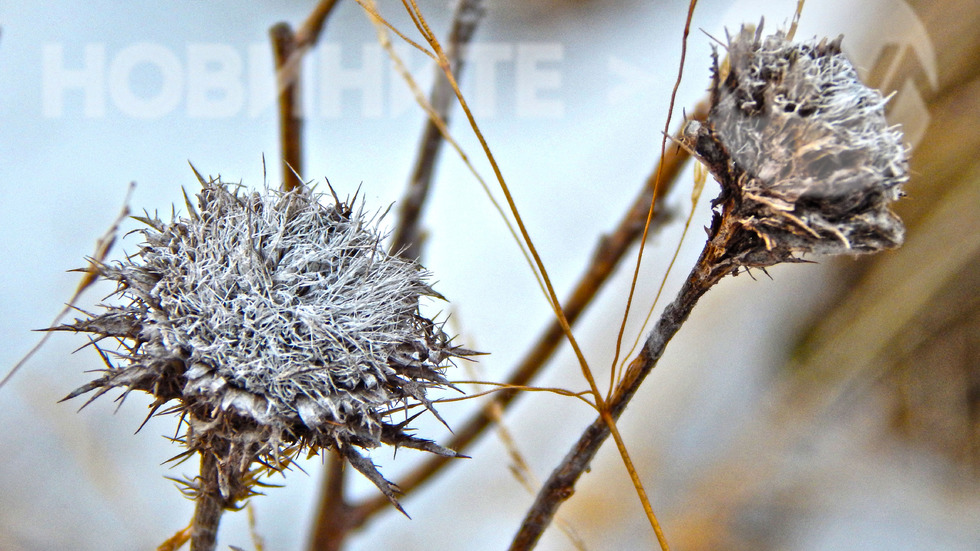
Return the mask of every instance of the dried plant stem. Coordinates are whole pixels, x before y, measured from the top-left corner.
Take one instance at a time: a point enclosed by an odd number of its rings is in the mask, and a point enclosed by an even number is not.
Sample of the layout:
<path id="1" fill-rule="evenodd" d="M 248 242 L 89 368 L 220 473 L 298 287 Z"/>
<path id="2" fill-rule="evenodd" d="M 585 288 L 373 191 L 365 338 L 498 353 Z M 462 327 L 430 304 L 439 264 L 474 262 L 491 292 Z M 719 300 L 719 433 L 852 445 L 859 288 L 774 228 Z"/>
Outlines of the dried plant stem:
<path id="1" fill-rule="evenodd" d="M 300 104 L 300 66 L 303 55 L 315 44 L 321 34 L 327 18 L 336 4 L 338 0 L 321 0 L 295 33 L 288 23 L 282 22 L 275 25 L 270 29 L 270 38 L 272 43 L 276 73 L 283 185 L 283 190 L 288 191 L 303 184 L 300 178 L 302 172 L 302 133 L 303 121 Z"/>
<path id="2" fill-rule="evenodd" d="M 382 47 L 387 51 L 395 69 L 410 88 L 415 99 L 441 134 L 443 140 L 454 149 L 462 162 L 469 170 L 485 193 L 492 206 L 509 232 L 535 277 L 543 295 L 547 294 L 542 280 L 534 265 L 526 246 L 518 235 L 513 223 L 509 220 L 500 203 L 494 196 L 487 183 L 470 161 L 467 155 L 449 132 L 446 124 L 415 82 L 404 63 L 395 51 L 387 34 L 388 29 L 395 33 L 434 60 L 436 56 L 405 36 L 377 13 L 375 0 L 357 0 L 378 30 L 378 39 Z"/>
<path id="3" fill-rule="evenodd" d="M 216 547 L 218 527 L 224 510 L 224 500 L 221 495 L 219 483 L 219 468 L 217 458 L 211 453 L 201 453 L 201 462 L 197 493 L 195 500 L 195 509 L 191 526 L 191 540 L 190 547 L 191 551 L 213 551 Z"/>
<path id="4" fill-rule="evenodd" d="M 346 502 L 344 496 L 344 459 L 340 454 L 334 453 L 329 456 L 324 486 L 321 492 L 321 499 L 313 529 L 312 537 L 308 550 L 313 551 L 337 551 L 341 549 L 349 531 L 355 527 L 354 519 L 351 514 L 351 508 Z"/>
<path id="5" fill-rule="evenodd" d="M 399 204 L 399 219 L 393 235 L 391 250 L 411 259 L 420 258 L 422 243 L 419 228 L 423 207 L 428 195 L 436 163 L 444 141 L 439 125 L 430 117 L 426 122 L 415 163 L 406 192 Z M 455 10 L 447 48 L 451 71 L 459 78 L 464 66 L 462 55 L 464 48 L 471 40 L 485 12 L 482 0 L 460 0 Z M 453 91 L 448 81 L 441 76 L 442 70 L 437 68 L 436 79 L 429 96 L 429 102 L 444 124 L 448 124 L 450 111 L 453 104 Z"/>
<path id="6" fill-rule="evenodd" d="M 564 304 L 564 311 L 569 323 L 575 323 L 615 270 L 630 248 L 643 234 L 650 205 L 654 204 L 654 213 L 649 232 L 654 233 L 670 220 L 659 199 L 670 193 L 689 155 L 685 150 L 671 147 L 646 180 L 643 187 L 613 232 L 601 237 L 592 259 Z M 563 331 L 557 320 L 553 320 L 544 330 L 507 380 L 507 384 L 517 386 L 527 385 L 551 357 L 562 341 Z M 520 394 L 518 390 L 505 390 L 495 393 L 493 400 L 461 426 L 454 428 L 454 436 L 446 446 L 461 452 L 478 439 L 493 422 L 495 408 L 506 408 Z M 399 487 L 405 494 L 423 484 L 444 467 L 447 461 L 433 455 L 399 482 Z M 356 507 L 359 517 L 366 518 L 389 505 L 386 499 L 373 498 Z M 691 115 L 694 119 L 703 120 L 707 113 L 707 103 L 702 101 Z"/>
<path id="7" fill-rule="evenodd" d="M 274 25 L 270 30 L 270 37 L 272 42 L 276 71 L 278 98 L 278 112 L 280 136 L 283 189 L 288 191 L 303 184 L 298 174 L 302 174 L 302 130 L 303 120 L 299 110 L 300 101 L 299 92 L 300 65 L 298 61 L 295 36 L 289 25 L 285 22 Z"/>
<path id="8" fill-rule="evenodd" d="M 416 0 L 403 0 L 406 9 L 412 16 L 418 30 L 436 54 L 439 65 L 449 81 L 474 134 L 480 143 L 519 230 L 523 241 L 532 257 L 537 271 L 546 289 L 548 300 L 565 336 L 579 363 L 583 376 L 587 381 L 599 411 L 605 410 L 605 404 L 589 366 L 567 319 L 545 266 L 533 242 L 500 168 L 477 122 L 450 69 L 449 62 L 444 50 L 432 31 L 417 5 Z"/>
<path id="9" fill-rule="evenodd" d="M 662 551 L 669 551 L 669 546 L 638 474 L 629 455 L 623 439 L 607 406 L 603 407 L 603 400 L 596 399 L 600 416 L 609 428 L 626 469 L 633 484 L 644 511 L 661 547 Z M 697 0 L 689 0 L 689 7 L 683 32 L 681 54 L 678 66 L 678 72 L 671 95 L 661 143 L 661 159 L 665 154 L 669 129 L 678 90 L 682 79 L 687 49 L 687 41 Z M 610 367 L 610 376 L 615 377 L 617 365 L 627 320 L 631 307 L 643 254 L 643 247 L 639 249 L 623 318 L 617 338 L 614 358 Z M 643 241 L 645 241 L 655 205 L 651 204 L 643 234 Z M 658 174 L 657 182 L 661 181 Z M 611 383 L 609 390 L 613 388 Z"/>
<path id="10" fill-rule="evenodd" d="M 729 263 L 721 260 L 727 239 L 710 241 L 674 301 L 667 306 L 647 339 L 641 352 L 630 364 L 623 379 L 607 403 L 609 417 L 615 420 L 619 418 L 645 378 L 655 367 L 671 338 L 675 335 L 687 318 L 700 297 L 733 268 Z M 610 435 L 610 428 L 606 416 L 599 416 L 584 432 L 546 482 L 526 516 L 510 547 L 511 551 L 532 549 L 551 521 L 559 506 L 573 494 L 575 483 L 591 462 L 601 445 Z M 727 236 L 724 226 L 719 233 L 719 237 Z"/>

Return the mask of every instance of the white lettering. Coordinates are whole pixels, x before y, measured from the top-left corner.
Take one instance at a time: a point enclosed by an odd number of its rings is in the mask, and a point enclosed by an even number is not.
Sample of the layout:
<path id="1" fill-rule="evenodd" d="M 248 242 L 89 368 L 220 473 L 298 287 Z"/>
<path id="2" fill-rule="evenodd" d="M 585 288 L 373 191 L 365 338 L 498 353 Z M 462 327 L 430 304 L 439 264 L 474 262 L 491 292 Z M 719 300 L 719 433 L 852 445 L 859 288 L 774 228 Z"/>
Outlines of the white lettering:
<path id="1" fill-rule="evenodd" d="M 553 90 L 559 89 L 562 83 L 560 70 L 556 68 L 545 69 L 538 67 L 541 62 L 560 62 L 563 58 L 563 47 L 559 44 L 519 44 L 517 49 L 515 82 L 516 90 L 516 116 L 521 117 L 533 117 L 556 118 L 564 115 L 564 103 L 556 99 L 543 99 L 538 97 L 538 91 Z"/>
<path id="2" fill-rule="evenodd" d="M 514 55 L 513 46 L 506 44 L 478 43 L 470 46 L 467 50 L 465 58 L 467 63 L 471 63 L 473 67 L 473 84 L 474 90 L 472 99 L 469 103 L 474 114 L 478 116 L 491 117 L 495 116 L 497 111 L 497 67 L 499 63 L 512 60 Z"/>
<path id="3" fill-rule="evenodd" d="M 66 69 L 64 65 L 64 47 L 60 44 L 51 44 L 43 46 L 42 53 L 42 113 L 44 117 L 59 117 L 63 115 L 65 94 L 68 90 L 75 89 L 80 90 L 82 94 L 83 115 L 88 118 L 104 116 L 105 112 L 105 50 L 103 45 L 86 45 L 84 49 L 82 68 L 74 70 Z"/>
<path id="4" fill-rule="evenodd" d="M 124 114 L 138 118 L 159 118 L 172 112 L 180 102 L 183 89 L 183 72 L 180 60 L 168 49 L 159 45 L 147 43 L 139 43 L 124 48 L 113 60 L 109 68 L 108 79 L 109 94 L 115 106 Z M 142 64 L 151 65 L 159 72 L 161 79 L 160 89 L 156 94 L 145 98 L 135 93 L 132 87 L 131 77 L 134 70 Z"/>
<path id="5" fill-rule="evenodd" d="M 341 62 L 341 50 L 339 45 L 327 44 L 320 46 L 319 66 L 320 72 L 318 83 L 320 87 L 320 110 L 324 117 L 338 118 L 342 116 L 342 97 L 344 91 L 360 91 L 361 98 L 362 116 L 368 118 L 380 118 L 383 113 L 383 53 L 381 45 L 371 43 L 362 45 L 360 68 L 344 68 Z"/>
<path id="6" fill-rule="evenodd" d="M 187 46 L 187 111 L 189 117 L 214 118 L 229 117 L 238 114 L 244 105 L 245 95 L 242 81 L 243 69 L 243 62 L 238 52 L 229 45 L 215 44 L 192 44 Z"/>

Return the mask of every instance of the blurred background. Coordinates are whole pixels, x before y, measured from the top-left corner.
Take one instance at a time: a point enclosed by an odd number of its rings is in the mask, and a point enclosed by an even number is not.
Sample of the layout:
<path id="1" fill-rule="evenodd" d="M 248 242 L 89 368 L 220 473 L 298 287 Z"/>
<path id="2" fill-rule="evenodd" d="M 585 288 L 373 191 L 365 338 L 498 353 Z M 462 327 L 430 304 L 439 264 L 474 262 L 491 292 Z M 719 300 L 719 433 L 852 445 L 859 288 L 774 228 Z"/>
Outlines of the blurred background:
<path id="1" fill-rule="evenodd" d="M 912 152 L 913 177 L 898 210 L 908 226 L 906 246 L 874 257 L 775 267 L 766 276 L 729 278 L 705 296 L 619 424 L 673 549 L 975 550 L 980 544 L 980 186 L 980 9 L 972 2 L 809 0 L 804 8 L 797 38 L 844 35 L 844 50 L 871 85 L 891 94 L 889 120 L 904 127 Z M 198 185 L 189 167 L 252 187 L 281 182 L 269 28 L 279 20 L 299 25 L 314 4 L 293 0 L 282 2 L 40 2 L 0 4 L 0 254 L 4 260 L 0 298 L 1 365 L 5 369 L 28 351 L 77 287 L 79 268 L 121 208 L 130 181 L 137 183 L 130 207 L 164 215 Z M 595 0 L 489 1 L 462 84 L 561 296 L 584 270 L 602 234 L 611 231 L 655 165 L 679 56 L 687 3 Z M 149 401 L 134 394 L 120 407 L 105 397 L 76 414 L 82 402 L 56 403 L 102 365 L 81 337 L 59 333 L 0 392 L 0 550 L 151 550 L 188 523 L 193 507 L 165 477 L 194 474 L 195 460 L 171 469 L 173 418 L 154 418 L 136 435 Z M 425 118 L 377 44 L 373 28 L 356 3 L 341 1 L 305 68 L 306 179 L 329 180 L 342 196 L 360 188 L 370 206 L 381 210 L 401 198 Z M 502 381 L 551 315 L 513 241 L 466 167 L 448 150 L 443 153 L 426 215 L 424 261 L 449 303 L 430 306 L 450 315 L 463 343 L 491 354 L 449 376 Z M 393 511 L 380 514 L 349 540 L 348 549 L 504 549 L 533 498 L 512 475 L 506 448 L 490 433 L 458 464 L 403 501 L 411 520 Z M 591 550 L 652 548 L 654 540 L 614 446 L 605 447 L 560 513 Z M 787 28 L 796 1 L 738 2 L 707 0 L 697 7 L 678 98 L 673 127 L 706 94 L 712 41 L 748 22 Z M 503 420 L 537 477 L 544 479 L 595 414 L 576 400 L 539 393 L 522 397 Z M 257 530 L 269 550 L 306 549 L 322 468 L 313 457 L 254 502 Z M 633 266 L 624 264 L 575 328 L 600 381 L 605 380 Z M 649 240 L 627 336 L 634 339 L 680 236 L 692 184 L 690 166 L 667 201 L 677 221 Z M 714 184 L 709 182 L 663 296 L 671 297 L 700 250 Z M 535 384 L 583 390 L 587 387 L 569 351 L 562 350 Z M 394 482 L 422 457 L 379 448 L 371 457 Z M 244 512 L 223 519 L 220 543 L 254 550 Z M 452 132 L 485 177 L 492 176 L 470 132 L 456 116 Z M 453 9 L 448 1 L 419 2 L 436 31 L 444 35 Z M 423 54 L 403 49 L 409 68 L 427 89 L 433 70 Z M 476 400 L 440 407 L 452 427 L 480 405 Z M 398 2 L 381 2 L 382 12 L 404 31 L 412 30 Z M 569 538 L 552 528 L 538 549 L 572 549 Z M 96 285 L 77 304 L 90 309 L 112 289 Z M 352 499 L 377 492 L 369 483 L 352 475 Z M 445 441 L 447 430 L 428 419 L 419 434 Z M 136 235 L 117 243 L 113 258 L 136 251 Z"/>

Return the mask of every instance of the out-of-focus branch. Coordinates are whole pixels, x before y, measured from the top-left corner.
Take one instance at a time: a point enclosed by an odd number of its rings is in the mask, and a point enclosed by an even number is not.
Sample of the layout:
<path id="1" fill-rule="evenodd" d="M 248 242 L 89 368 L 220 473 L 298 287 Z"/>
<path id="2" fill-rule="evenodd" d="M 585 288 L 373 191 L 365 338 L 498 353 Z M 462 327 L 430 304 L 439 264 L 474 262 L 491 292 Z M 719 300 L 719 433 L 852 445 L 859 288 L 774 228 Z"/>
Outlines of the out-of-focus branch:
<path id="1" fill-rule="evenodd" d="M 344 458 L 338 453 L 331 453 L 327 462 L 327 470 L 309 547 L 310 551 L 337 551 L 341 549 L 348 533 L 354 526 L 350 507 L 344 499 L 344 478 L 343 474 Z"/>
<path id="2" fill-rule="evenodd" d="M 295 55 L 297 51 L 295 47 L 295 35 L 288 23 L 282 22 L 273 26 L 270 30 L 270 37 L 272 42 L 276 73 L 278 100 L 278 112 L 280 137 L 283 189 L 287 191 L 302 185 L 302 181 L 297 175 L 302 173 L 302 116 L 298 111 L 301 101 L 299 96 L 300 88 L 299 84 L 300 72 L 299 56 Z"/>
<path id="3" fill-rule="evenodd" d="M 569 297 L 562 305 L 569 324 L 574 323 L 606 282 L 632 245 L 641 237 L 651 204 L 655 206 L 650 231 L 655 232 L 669 220 L 661 199 L 671 191 L 689 154 L 681 148 L 669 148 L 662 160 L 662 168 L 658 165 L 651 173 L 641 191 L 617 226 L 614 232 L 601 238 L 594 256 Z M 563 333 L 558 321 L 551 321 L 508 379 L 507 384 L 519 386 L 528 384 L 553 354 L 563 339 Z M 492 409 L 498 407 L 506 408 L 518 395 L 518 390 L 504 390 L 495 394 L 492 402 L 485 406 L 462 426 L 454 429 L 454 436 L 446 446 L 462 452 L 481 435 L 493 421 Z M 448 461 L 440 457 L 432 456 L 398 483 L 405 494 L 425 482 L 440 470 Z M 375 498 L 355 507 L 356 515 L 365 519 L 377 511 L 387 507 L 387 500 Z M 702 102 L 690 116 L 697 120 L 704 120 L 707 113 L 707 102 Z M 657 174 L 661 174 L 662 181 L 657 185 Z"/>
<path id="4" fill-rule="evenodd" d="M 278 112 L 280 135 L 283 189 L 287 191 L 302 185 L 302 138 L 303 117 L 301 112 L 300 85 L 301 74 L 300 69 L 303 56 L 318 40 L 325 25 L 326 19 L 336 4 L 338 0 L 323 0 L 318 4 L 300 27 L 295 33 L 288 23 L 281 22 L 270 28 L 270 38 L 272 43 L 276 75 Z"/>
<path id="5" fill-rule="evenodd" d="M 427 199 L 436 163 L 444 141 L 438 125 L 431 118 L 426 121 L 415 163 L 406 192 L 399 204 L 399 216 L 391 246 L 391 252 L 412 259 L 420 257 L 422 241 L 419 225 L 424 204 Z M 464 68 L 463 55 L 465 47 L 470 42 L 485 11 L 482 0 L 461 0 L 456 8 L 450 33 L 447 52 L 452 73 L 459 79 Z M 455 104 L 453 91 L 441 68 L 436 67 L 435 81 L 429 97 L 429 103 L 442 120 L 448 125 L 451 107 Z"/>
<path id="6" fill-rule="evenodd" d="M 303 23 L 295 34 L 295 44 L 296 48 L 302 54 L 316 43 L 321 35 L 327 18 L 330 14 L 337 3 L 337 0 L 321 0 Z"/>

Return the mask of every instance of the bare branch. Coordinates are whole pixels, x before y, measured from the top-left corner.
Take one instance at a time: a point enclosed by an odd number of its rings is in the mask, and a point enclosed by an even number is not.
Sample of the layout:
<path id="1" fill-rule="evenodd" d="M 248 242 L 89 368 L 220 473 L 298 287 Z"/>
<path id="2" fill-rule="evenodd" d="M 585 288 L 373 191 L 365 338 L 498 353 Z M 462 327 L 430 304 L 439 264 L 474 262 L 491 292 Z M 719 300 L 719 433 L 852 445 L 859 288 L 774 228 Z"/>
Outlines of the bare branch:
<path id="1" fill-rule="evenodd" d="M 325 484 L 323 488 L 309 547 L 309 551 L 339 551 L 342 547 L 347 535 L 354 526 L 350 507 L 344 499 L 344 460 L 339 453 L 331 453 L 327 461 L 327 470 Z"/>
<path id="2" fill-rule="evenodd" d="M 288 191 L 303 184 L 301 177 L 303 172 L 302 139 L 303 120 L 301 111 L 300 86 L 301 75 L 300 70 L 302 57 L 317 41 L 321 35 L 327 18 L 336 4 L 338 0 L 321 0 L 295 33 L 288 23 L 281 22 L 270 28 L 270 38 L 272 43 L 276 73 L 283 185 L 283 190 Z"/>
<path id="3" fill-rule="evenodd" d="M 421 256 L 421 242 L 419 226 L 424 204 L 428 196 L 436 162 L 444 142 L 439 126 L 431 118 L 426 121 L 412 174 L 405 194 L 399 204 L 399 218 L 390 249 L 394 253 L 413 259 Z M 472 38 L 485 11 L 480 0 L 461 0 L 456 7 L 449 39 L 447 54 L 450 60 L 450 70 L 459 79 L 464 68 L 463 51 Z M 442 76 L 442 68 L 436 67 L 436 78 L 429 96 L 429 102 L 442 121 L 448 124 L 451 108 L 454 104 L 454 93 L 447 79 Z"/>
<path id="4" fill-rule="evenodd" d="M 283 22 L 275 25 L 270 29 L 270 37 L 272 42 L 276 71 L 278 98 L 278 116 L 279 120 L 283 190 L 288 191 L 303 184 L 298 174 L 302 174 L 302 117 L 298 110 L 301 103 L 299 95 L 300 65 L 297 53 L 295 36 L 288 23 Z"/>

